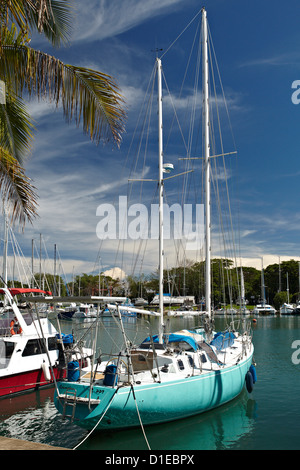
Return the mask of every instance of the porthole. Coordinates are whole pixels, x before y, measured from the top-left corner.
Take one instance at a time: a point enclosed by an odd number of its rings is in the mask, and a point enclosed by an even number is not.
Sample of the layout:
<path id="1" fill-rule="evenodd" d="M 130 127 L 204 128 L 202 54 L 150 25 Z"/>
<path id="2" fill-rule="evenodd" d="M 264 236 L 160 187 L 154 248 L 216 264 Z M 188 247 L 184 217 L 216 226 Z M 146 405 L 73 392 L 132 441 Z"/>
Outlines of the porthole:
<path id="1" fill-rule="evenodd" d="M 191 367 L 194 367 L 195 364 L 194 363 L 193 357 L 189 355 L 188 356 L 188 360 Z"/>

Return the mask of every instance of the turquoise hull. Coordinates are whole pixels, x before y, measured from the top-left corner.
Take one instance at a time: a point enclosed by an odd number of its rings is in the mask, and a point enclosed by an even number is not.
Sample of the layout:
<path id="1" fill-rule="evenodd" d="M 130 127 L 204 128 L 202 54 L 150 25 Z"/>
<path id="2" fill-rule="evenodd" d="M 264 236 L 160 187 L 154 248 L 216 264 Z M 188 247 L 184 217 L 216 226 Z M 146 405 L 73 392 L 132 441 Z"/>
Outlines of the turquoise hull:
<path id="1" fill-rule="evenodd" d="M 94 385 L 92 392 L 90 409 L 87 403 L 77 402 L 74 417 L 74 422 L 82 427 L 90 430 L 96 426 L 99 429 L 119 429 L 139 426 L 140 424 L 137 408 L 143 425 L 148 425 L 180 419 L 204 412 L 219 406 L 231 400 L 240 394 L 245 384 L 245 376 L 252 363 L 252 354 L 235 366 L 204 373 L 200 375 L 182 378 L 177 380 L 159 383 L 139 384 L 134 384 L 134 394 L 130 385 L 118 388 Z M 89 396 L 89 388 L 87 384 L 60 382 L 58 386 L 59 394 L 65 394 L 68 389 L 76 389 L 76 397 L 83 397 L 86 401 Z M 58 410 L 63 414 L 63 399 L 59 399 L 55 394 L 55 403 Z M 67 404 L 66 415 L 71 415 L 72 409 Z M 94 400 L 99 400 L 99 404 L 92 404 Z"/>

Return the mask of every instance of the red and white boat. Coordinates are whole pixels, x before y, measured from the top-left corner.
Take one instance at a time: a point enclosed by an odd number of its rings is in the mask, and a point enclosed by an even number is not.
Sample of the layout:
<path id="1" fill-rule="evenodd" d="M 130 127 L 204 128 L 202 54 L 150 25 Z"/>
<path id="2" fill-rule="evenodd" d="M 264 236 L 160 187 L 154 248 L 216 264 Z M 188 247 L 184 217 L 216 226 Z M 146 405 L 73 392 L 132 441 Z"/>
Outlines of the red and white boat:
<path id="1" fill-rule="evenodd" d="M 1 288 L 0 293 L 5 295 L 5 302 L 8 307 L 7 311 L 0 316 L 0 397 L 6 396 L 45 386 L 63 378 L 67 375 L 66 364 L 73 358 L 80 367 L 86 364 L 92 354 L 92 350 L 73 344 L 73 335 L 60 335 L 52 323 L 46 318 L 42 318 L 33 311 L 21 312 L 14 298 L 18 294 L 23 296 L 29 293 L 52 295 L 50 293 L 39 289 L 11 288 Z M 31 296 L 28 301 L 34 300 Z"/>

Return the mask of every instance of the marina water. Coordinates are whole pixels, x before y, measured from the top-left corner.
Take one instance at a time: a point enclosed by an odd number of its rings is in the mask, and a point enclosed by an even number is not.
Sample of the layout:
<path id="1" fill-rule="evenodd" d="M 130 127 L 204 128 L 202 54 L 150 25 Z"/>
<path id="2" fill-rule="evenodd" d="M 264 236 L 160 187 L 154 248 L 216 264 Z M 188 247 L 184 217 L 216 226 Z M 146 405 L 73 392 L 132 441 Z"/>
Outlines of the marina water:
<path id="1" fill-rule="evenodd" d="M 252 323 L 256 368 L 258 379 L 251 394 L 244 390 L 236 399 L 214 410 L 186 419 L 164 424 L 146 427 L 145 431 L 151 450 L 217 450 L 228 449 L 251 450 L 293 450 L 300 449 L 299 437 L 300 433 L 300 365 L 297 360 L 300 356 L 300 316 L 268 316 L 257 318 L 257 323 Z M 147 450 L 145 438 L 141 429 L 102 433 L 94 432 L 84 441 L 88 432 L 63 419 L 53 404 L 54 389 L 52 388 L 0 400 L 0 435 L 72 449 L 83 441 L 77 450 Z M 158 320 L 152 317 L 151 322 L 144 319 L 128 318 L 125 322 L 126 329 L 131 339 L 137 344 L 149 335 L 149 329 L 155 334 Z M 121 335 L 115 328 L 115 321 L 106 317 L 99 328 L 98 341 L 102 352 L 108 354 L 114 351 L 111 344 L 121 339 Z M 191 328 L 198 325 L 198 318 L 171 318 L 171 329 Z M 231 319 L 215 318 L 216 330 L 224 328 Z M 61 322 L 62 331 L 69 334 L 74 326 L 74 322 Z M 78 320 L 75 327 L 88 328 L 91 324 Z"/>

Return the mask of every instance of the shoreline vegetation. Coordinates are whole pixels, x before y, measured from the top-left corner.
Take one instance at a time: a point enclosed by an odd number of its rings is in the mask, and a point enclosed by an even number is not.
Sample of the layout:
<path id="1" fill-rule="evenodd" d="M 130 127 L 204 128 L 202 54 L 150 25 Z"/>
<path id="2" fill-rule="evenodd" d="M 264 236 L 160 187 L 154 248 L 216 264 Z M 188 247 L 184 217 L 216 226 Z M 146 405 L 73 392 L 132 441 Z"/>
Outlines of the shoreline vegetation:
<path id="1" fill-rule="evenodd" d="M 70 295 L 79 296 L 104 295 L 125 296 L 131 299 L 144 298 L 149 304 L 158 291 L 158 273 L 154 272 L 148 275 L 142 274 L 138 276 L 129 275 L 123 279 L 115 279 L 102 273 L 75 275 L 70 283 L 58 275 L 35 273 L 35 286 L 49 290 L 56 295 L 66 296 Z M 300 298 L 299 277 L 299 261 L 292 260 L 267 266 L 264 271 L 266 303 L 273 305 L 277 311 L 284 302 L 296 303 Z M 164 293 L 174 296 L 194 296 L 196 305 L 203 304 L 205 300 L 205 262 L 198 262 L 186 261 L 184 266 L 175 267 L 164 271 Z M 212 299 L 215 310 L 228 306 L 236 309 L 240 308 L 241 267 L 235 268 L 231 259 L 212 259 Z M 251 267 L 242 267 L 245 287 L 245 301 L 249 310 L 262 301 L 261 276 L 261 271 Z M 21 283 L 17 281 L 9 281 L 8 286 L 21 287 Z"/>

